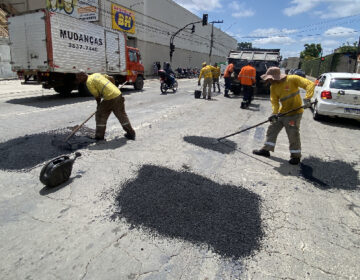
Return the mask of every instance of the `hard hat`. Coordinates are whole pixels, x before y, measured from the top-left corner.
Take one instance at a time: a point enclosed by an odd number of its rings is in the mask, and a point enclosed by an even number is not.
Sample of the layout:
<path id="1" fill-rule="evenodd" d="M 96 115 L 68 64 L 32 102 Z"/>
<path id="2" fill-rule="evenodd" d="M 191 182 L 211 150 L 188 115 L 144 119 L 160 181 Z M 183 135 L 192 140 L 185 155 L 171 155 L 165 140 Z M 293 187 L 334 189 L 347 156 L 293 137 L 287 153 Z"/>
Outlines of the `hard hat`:
<path id="1" fill-rule="evenodd" d="M 207 64 L 208 63 L 204 62 L 203 61 L 202 66 L 206 66 Z"/>

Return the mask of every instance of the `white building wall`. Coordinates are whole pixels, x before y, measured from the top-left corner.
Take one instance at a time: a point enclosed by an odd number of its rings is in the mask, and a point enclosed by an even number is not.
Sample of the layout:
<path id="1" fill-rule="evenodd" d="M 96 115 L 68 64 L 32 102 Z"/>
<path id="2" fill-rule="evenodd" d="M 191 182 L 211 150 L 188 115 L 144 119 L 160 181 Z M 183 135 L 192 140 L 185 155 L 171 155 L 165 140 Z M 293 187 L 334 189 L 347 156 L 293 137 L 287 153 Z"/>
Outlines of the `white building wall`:
<path id="1" fill-rule="evenodd" d="M 170 36 L 189 23 L 203 20 L 171 0 L 99 0 L 99 22 L 93 22 L 112 29 L 111 10 L 111 3 L 120 5 L 135 12 L 135 34 L 128 34 L 129 40 L 129 45 L 137 47 L 141 50 L 146 75 L 152 73 L 152 66 L 155 61 L 159 61 L 162 63 L 170 60 L 169 53 Z M 179 33 L 174 40 L 175 48 L 172 65 L 173 69 L 180 67 L 201 67 L 201 63 L 205 61 L 209 62 L 210 43 L 211 35 L 211 25 L 203 26 L 201 22 L 196 25 L 194 34 L 189 30 L 185 30 Z M 230 50 L 237 48 L 237 41 L 233 38 L 219 29 L 214 26 L 214 39 L 211 62 L 224 62 Z M 2 0 L 8 3 L 13 4 L 18 3 L 17 8 L 21 6 L 30 10 L 46 7 L 46 0 Z M 209 21 L 214 20 L 222 20 L 209 18 Z"/>

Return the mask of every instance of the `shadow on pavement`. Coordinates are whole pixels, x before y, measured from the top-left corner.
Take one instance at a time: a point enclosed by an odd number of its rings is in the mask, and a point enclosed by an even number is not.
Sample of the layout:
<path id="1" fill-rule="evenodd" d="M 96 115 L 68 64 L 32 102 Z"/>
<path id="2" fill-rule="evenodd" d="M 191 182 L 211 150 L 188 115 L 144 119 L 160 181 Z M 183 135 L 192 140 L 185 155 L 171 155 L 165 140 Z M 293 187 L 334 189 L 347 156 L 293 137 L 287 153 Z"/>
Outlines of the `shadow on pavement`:
<path id="1" fill-rule="evenodd" d="M 104 150 L 115 149 L 119 148 L 123 146 L 127 143 L 128 139 L 124 137 L 122 138 L 116 138 L 109 141 L 105 141 L 103 142 L 101 141 L 99 142 L 95 145 L 88 148 L 90 150 Z"/>
<path id="2" fill-rule="evenodd" d="M 114 220 L 124 218 L 131 226 L 149 230 L 151 234 L 184 240 L 200 246 L 207 245 L 215 252 L 224 257 L 236 259 L 252 255 L 254 251 L 259 249 L 263 233 L 260 208 L 261 198 L 256 194 L 239 186 L 219 184 L 206 178 L 187 171 L 175 171 L 164 167 L 145 165 L 139 171 L 138 176 L 134 179 L 125 183 L 116 196 L 115 201 L 117 208 L 111 218 Z"/>
<path id="3" fill-rule="evenodd" d="M 321 118 L 319 121 L 321 124 L 333 127 L 335 126 L 336 127 L 346 128 L 355 130 L 359 130 L 360 128 L 360 121 L 359 121 L 352 119 L 343 118 L 335 117 L 332 118 L 332 117 L 321 116 Z"/>
<path id="4" fill-rule="evenodd" d="M 272 156 L 269 158 L 280 163 L 280 167 L 273 168 L 284 176 L 302 176 L 307 181 L 311 183 L 316 187 L 323 190 L 330 189 L 357 190 L 360 187 L 359 172 L 353 167 L 357 164 L 353 163 L 353 164 L 337 160 L 331 161 L 325 161 L 316 157 L 312 157 L 304 158 L 299 165 L 290 165 L 287 160 Z"/>
<path id="5" fill-rule="evenodd" d="M 78 176 L 72 177 L 67 181 L 60 185 L 56 187 L 52 188 L 46 186 L 42 188 L 39 192 L 40 195 L 45 196 L 49 194 L 53 193 L 62 189 L 69 185 L 76 179 L 78 179 L 82 177 L 81 175 L 76 175 Z"/>
<path id="6" fill-rule="evenodd" d="M 319 158 L 314 157 L 310 157 L 302 160 L 302 162 L 300 166 L 301 174 L 307 181 L 315 183 L 315 186 L 321 189 L 333 189 L 354 190 L 358 189 L 360 185 L 359 175 L 359 171 L 355 170 L 354 166 L 357 164 L 353 163 L 349 163 L 337 160 L 331 161 L 325 161 Z"/>
<path id="7" fill-rule="evenodd" d="M 76 150 L 86 147 L 94 142 L 90 137 L 94 135 L 93 130 L 84 126 L 67 142 L 71 145 L 54 145 L 53 142 L 63 142 L 64 140 L 71 132 L 72 127 L 49 131 L 44 133 L 28 135 L 9 140 L 3 143 L 0 143 L 0 169 L 7 170 L 15 170 L 30 169 L 41 163 L 64 154 L 68 154 Z M 69 146 L 71 149 L 63 148 Z"/>
<path id="8" fill-rule="evenodd" d="M 237 149 L 237 145 L 235 142 L 228 140 L 222 140 L 222 144 L 215 138 L 210 137 L 194 136 L 186 136 L 182 139 L 184 139 L 184 141 L 202 148 L 211 150 L 224 154 L 228 154 L 232 153 Z"/>
<path id="9" fill-rule="evenodd" d="M 92 97 L 86 97 L 79 95 L 81 94 L 74 93 L 67 97 L 62 97 L 61 95 L 57 94 L 29 97 L 12 99 L 5 102 L 7 103 L 16 104 L 20 105 L 31 106 L 39 108 L 47 108 L 66 105 L 77 103 L 86 102 L 90 100 L 94 100 L 94 98 Z M 94 105 L 94 109 L 96 107 L 95 103 Z"/>
<path id="10" fill-rule="evenodd" d="M 125 87 L 121 88 L 121 90 L 122 94 L 126 95 L 130 95 L 132 93 L 142 92 L 145 90 L 141 89 L 143 90 L 136 90 L 133 88 L 128 88 Z"/>

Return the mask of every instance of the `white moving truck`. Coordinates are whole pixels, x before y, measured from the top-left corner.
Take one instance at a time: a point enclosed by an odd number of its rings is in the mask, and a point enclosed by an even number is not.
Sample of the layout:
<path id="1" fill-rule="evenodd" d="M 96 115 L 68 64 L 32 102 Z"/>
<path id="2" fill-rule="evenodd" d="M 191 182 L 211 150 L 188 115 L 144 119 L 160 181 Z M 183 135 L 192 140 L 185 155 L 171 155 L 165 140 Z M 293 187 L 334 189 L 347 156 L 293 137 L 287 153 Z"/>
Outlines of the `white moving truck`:
<path id="1" fill-rule="evenodd" d="M 44 88 L 53 88 L 60 94 L 67 95 L 79 86 L 75 79 L 75 74 L 81 69 L 89 73 L 105 73 L 114 77 L 117 85 L 127 81 L 137 89 L 142 89 L 144 77 L 144 68 L 142 64 L 139 49 L 126 47 L 126 38 L 123 33 L 58 13 L 42 10 L 37 12 L 29 13 L 8 18 L 12 69 L 20 78 L 24 78 L 26 83 L 31 77 L 36 82 L 42 84 Z"/>

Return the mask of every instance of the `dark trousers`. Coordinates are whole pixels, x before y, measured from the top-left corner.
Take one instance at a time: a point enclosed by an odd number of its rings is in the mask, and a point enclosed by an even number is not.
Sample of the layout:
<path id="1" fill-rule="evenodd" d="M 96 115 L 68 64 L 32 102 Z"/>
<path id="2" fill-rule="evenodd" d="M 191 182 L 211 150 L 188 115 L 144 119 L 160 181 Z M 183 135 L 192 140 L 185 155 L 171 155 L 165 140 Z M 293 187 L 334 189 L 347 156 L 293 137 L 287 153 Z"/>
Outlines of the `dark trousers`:
<path id="1" fill-rule="evenodd" d="M 220 89 L 219 78 L 213 78 L 213 90 L 215 93 L 216 85 L 217 83 L 218 91 L 219 93 L 220 91 Z"/>
<path id="2" fill-rule="evenodd" d="M 96 116 L 96 132 L 95 137 L 98 139 L 103 139 L 105 134 L 107 121 L 112 111 L 116 117 L 119 121 L 125 131 L 130 134 L 134 136 L 135 132 L 132 127 L 125 111 L 125 98 L 121 95 L 111 100 L 103 100 L 99 105 L 97 109 Z"/>
<path id="3" fill-rule="evenodd" d="M 248 103 L 249 104 L 250 104 L 253 98 L 253 87 L 248 85 L 243 85 L 244 92 L 243 101 Z"/>
<path id="4" fill-rule="evenodd" d="M 225 95 L 228 95 L 228 92 L 231 88 L 231 77 L 226 77 L 228 78 L 224 78 L 225 82 Z"/>

